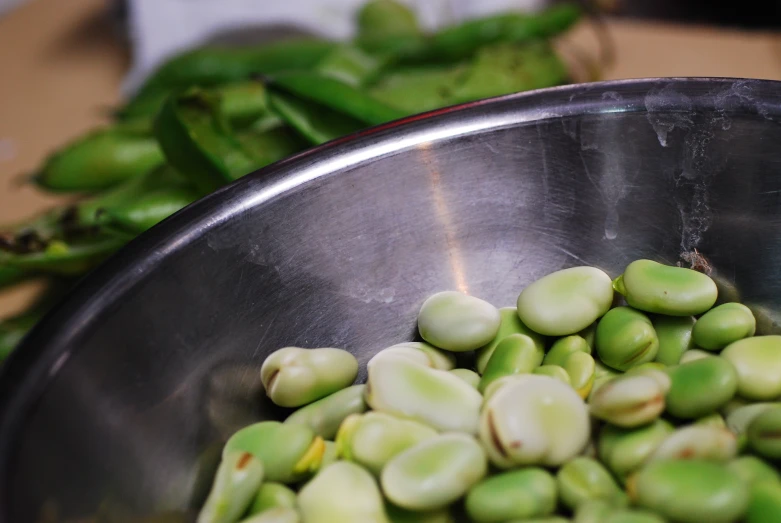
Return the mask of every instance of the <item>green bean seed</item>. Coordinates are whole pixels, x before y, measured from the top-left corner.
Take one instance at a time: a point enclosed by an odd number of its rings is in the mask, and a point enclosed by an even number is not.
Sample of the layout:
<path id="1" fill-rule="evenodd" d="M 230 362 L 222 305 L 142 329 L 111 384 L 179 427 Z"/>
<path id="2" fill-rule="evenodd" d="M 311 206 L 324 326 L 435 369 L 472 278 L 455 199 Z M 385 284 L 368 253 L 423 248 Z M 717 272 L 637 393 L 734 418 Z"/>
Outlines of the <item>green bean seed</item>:
<path id="1" fill-rule="evenodd" d="M 728 346 L 722 351 L 721 356 L 732 364 L 737 372 L 737 393 L 744 398 L 755 400 L 771 400 L 781 396 L 781 335 L 769 335 L 748 338 L 734 342 Z"/>
<path id="2" fill-rule="evenodd" d="M 696 320 L 690 316 L 673 317 L 669 316 L 654 316 L 652 319 L 652 324 L 657 335 L 659 346 L 655 360 L 666 365 L 671 366 L 680 363 L 682 355 L 687 351 L 693 348 L 692 331 Z"/>
<path id="3" fill-rule="evenodd" d="M 481 379 L 480 375 L 473 371 L 469 369 L 459 368 L 448 371 L 452 374 L 458 377 L 475 389 L 477 389 L 479 385 Z"/>
<path id="4" fill-rule="evenodd" d="M 465 434 L 452 433 L 440 435 L 422 442 L 395 456 L 382 470 L 381 479 L 382 490 L 389 500 L 398 506 L 411 510 L 431 510 L 440 509 L 455 501 L 462 496 L 487 473 L 487 462 L 484 450 L 473 437 Z"/>
<path id="5" fill-rule="evenodd" d="M 239 523 L 300 523 L 300 517 L 297 511 L 292 507 L 277 507 L 243 520 Z"/>
<path id="6" fill-rule="evenodd" d="M 270 482 L 264 482 L 260 487 L 251 505 L 248 513 L 251 515 L 259 514 L 274 508 L 295 508 L 296 504 L 296 493 L 286 486 L 280 483 Z"/>
<path id="7" fill-rule="evenodd" d="M 728 523 L 738 521 L 747 510 L 749 499 L 749 492 L 746 484 L 723 464 L 700 460 L 672 460 L 653 462 L 644 467 L 629 480 L 627 489 L 632 500 L 639 505 L 654 511 L 667 518 L 684 523 L 701 523 L 706 521 L 716 523 Z"/>
<path id="8" fill-rule="evenodd" d="M 557 339 L 552 345 L 550 349 L 545 355 L 543 362 L 546 365 L 557 365 L 563 367 L 565 362 L 570 355 L 575 352 L 583 352 L 591 354 L 591 348 L 584 338 L 578 335 L 573 335 Z"/>
<path id="9" fill-rule="evenodd" d="M 658 351 L 658 340 L 650 319 L 644 314 L 629 307 L 616 307 L 605 314 L 598 324 L 596 334 L 596 351 L 602 362 L 615 369 L 625 371 L 634 366 L 653 361 Z"/>
<path id="10" fill-rule="evenodd" d="M 676 430 L 662 441 L 650 457 L 648 461 L 678 459 L 682 460 L 691 459 L 700 459 L 724 462 L 731 460 L 737 454 L 737 443 L 735 435 L 729 429 L 702 425 L 690 425 Z"/>
<path id="11" fill-rule="evenodd" d="M 622 428 L 611 425 L 604 425 L 599 433 L 598 444 L 598 454 L 600 459 L 614 474 L 618 479 L 623 480 L 631 473 L 640 468 L 667 436 L 673 432 L 673 426 L 668 422 L 660 418 L 648 425 L 639 428 L 629 429 Z"/>
<path id="12" fill-rule="evenodd" d="M 476 368 L 479 374 L 483 373 L 487 364 L 497 345 L 506 337 L 511 334 L 524 334 L 530 337 L 541 351 L 545 351 L 546 343 L 545 337 L 533 331 L 523 324 L 518 315 L 516 307 L 499 308 L 500 319 L 501 318 L 499 329 L 493 340 L 483 347 L 478 350 L 476 362 Z"/>
<path id="13" fill-rule="evenodd" d="M 590 421 L 586 405 L 573 389 L 553 378 L 534 374 L 515 377 L 500 388 L 487 400 L 481 414 L 479 436 L 492 462 L 501 469 L 521 465 L 557 466 L 571 459 L 583 450 L 588 440 L 590 431 Z"/>
<path id="14" fill-rule="evenodd" d="M 354 356 L 345 350 L 331 348 L 305 349 L 294 347 L 285 347 L 274 352 L 266 358 L 261 368 L 261 379 L 268 395 L 275 404 L 285 407 L 295 407 L 305 405 L 333 393 L 350 385 L 357 375 L 358 363 Z"/>
<path id="15" fill-rule="evenodd" d="M 500 523 L 515 518 L 526 519 L 552 515 L 556 507 L 557 483 L 549 472 L 541 468 L 530 467 L 519 470 L 507 472 L 485 479 L 471 489 L 466 498 L 466 510 L 471 519 L 479 523 Z"/>
<path id="16" fill-rule="evenodd" d="M 572 511 L 576 511 L 581 504 L 594 500 L 605 500 L 612 501 L 622 496 L 622 491 L 609 471 L 597 460 L 585 457 L 577 457 L 560 468 L 556 477 L 560 497 L 564 504 Z"/>
<path id="17" fill-rule="evenodd" d="M 405 360 L 388 358 L 380 361 L 369 368 L 366 395 L 366 401 L 373 409 L 420 421 L 442 431 L 458 431 L 476 434 L 482 397 L 474 388 L 449 372 L 425 367 Z"/>
<path id="18" fill-rule="evenodd" d="M 775 468 L 763 460 L 755 456 L 746 455 L 734 459 L 727 464 L 727 467 L 738 475 L 746 483 L 752 485 L 759 483 L 773 483 L 781 486 L 781 476 Z"/>
<path id="19" fill-rule="evenodd" d="M 401 419 L 381 412 L 369 412 L 362 415 L 350 415 L 341 426 L 337 435 L 336 442 L 341 457 L 347 460 L 356 462 L 378 476 L 386 463 L 399 453 L 437 435 L 436 431 L 431 427 L 415 421 Z"/>
<path id="20" fill-rule="evenodd" d="M 324 469 L 302 488 L 298 496 L 298 506 L 304 523 L 389 523 L 385 512 L 382 496 L 373 476 L 361 467 L 349 462 L 339 461 Z"/>
<path id="21" fill-rule="evenodd" d="M 706 350 L 720 350 L 734 342 L 754 335 L 756 328 L 756 321 L 750 309 L 743 304 L 730 302 L 714 307 L 697 320 L 692 331 L 692 338 L 696 345 Z"/>
<path id="22" fill-rule="evenodd" d="M 737 389 L 737 375 L 731 363 L 725 359 L 718 357 L 710 357 L 681 364 L 668 370 L 672 384 L 669 392 L 666 397 L 667 411 L 674 416 L 685 419 L 697 418 L 715 411 L 732 399 Z"/>
<path id="23" fill-rule="evenodd" d="M 531 337 L 521 334 L 511 334 L 506 337 L 498 344 L 486 366 L 478 388 L 482 393 L 491 382 L 504 376 L 510 375 L 531 373 L 536 367 L 540 366 L 544 356 L 544 351 L 539 348 Z"/>
<path id="24" fill-rule="evenodd" d="M 571 385 L 569 374 L 567 372 L 564 368 L 557 365 L 543 365 L 534 369 L 533 374 L 548 376 L 558 380 L 568 385 Z"/>
<path id="25" fill-rule="evenodd" d="M 230 451 L 225 453 L 219 466 L 209 495 L 197 518 L 197 523 L 233 523 L 239 520 L 251 503 L 263 480 L 264 474 L 263 463 L 248 452 L 240 451 Z"/>
<path id="26" fill-rule="evenodd" d="M 364 399 L 364 393 L 365 385 L 355 385 L 339 391 L 314 402 L 296 411 L 285 420 L 285 424 L 299 424 L 308 426 L 318 435 L 325 439 L 331 439 L 335 436 L 342 421 L 351 414 L 364 412 L 367 408 Z"/>
<path id="27" fill-rule="evenodd" d="M 658 418 L 664 410 L 665 405 L 664 396 L 666 391 L 657 380 L 645 375 L 627 375 L 613 379 L 600 388 L 589 400 L 591 415 L 617 426 L 630 428 L 649 423 Z"/>
<path id="28" fill-rule="evenodd" d="M 616 291 L 623 295 L 630 306 L 643 311 L 671 316 L 692 316 L 702 314 L 713 306 L 717 298 L 717 288 L 715 282 L 705 274 L 689 269 L 661 264 L 651 260 L 638 260 L 629 264 L 622 275 L 617 278 L 613 284 Z"/>
<path id="29" fill-rule="evenodd" d="M 269 481 L 287 483 L 294 481 L 319 468 L 325 448 L 323 440 L 308 427 L 303 425 L 285 424 L 274 421 L 267 421 L 253 424 L 238 431 L 227 441 L 223 451 L 223 456 L 235 451 L 249 452 L 263 463 L 265 471 L 265 479 Z"/>
<path id="30" fill-rule="evenodd" d="M 430 297 L 423 303 L 418 316 L 418 327 L 421 337 L 426 341 L 437 347 L 455 352 L 462 352 L 477 349 L 487 344 L 493 340 L 499 329 L 501 318 L 499 312 L 495 307 L 484 300 L 455 291 L 444 291 Z"/>
<path id="31" fill-rule="evenodd" d="M 527 286 L 519 296 L 517 306 L 519 316 L 522 322 L 534 331 L 544 335 L 557 336 L 565 336 L 576 333 L 588 327 L 608 311 L 612 303 L 614 295 L 609 276 L 599 269 L 592 267 L 574 267 L 549 274 Z"/>
<path id="32" fill-rule="evenodd" d="M 781 407 L 774 407 L 762 412 L 753 419 L 749 425 L 747 431 L 748 441 L 751 448 L 757 453 L 764 457 L 771 459 L 777 459 L 781 458 Z"/>
<path id="33" fill-rule="evenodd" d="M 775 483 L 764 482 L 752 486 L 750 500 L 744 523 L 773 523 L 781 521 L 781 486 Z"/>

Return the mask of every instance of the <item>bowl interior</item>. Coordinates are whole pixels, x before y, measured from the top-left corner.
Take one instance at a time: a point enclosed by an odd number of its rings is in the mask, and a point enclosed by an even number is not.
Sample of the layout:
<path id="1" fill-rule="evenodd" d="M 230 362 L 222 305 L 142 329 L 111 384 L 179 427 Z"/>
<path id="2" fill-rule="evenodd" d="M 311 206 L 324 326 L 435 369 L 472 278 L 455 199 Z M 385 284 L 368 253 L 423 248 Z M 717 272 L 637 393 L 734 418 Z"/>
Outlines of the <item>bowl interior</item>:
<path id="1" fill-rule="evenodd" d="M 30 521 L 55 506 L 61 515 L 144 513 L 195 506 L 202 500 L 222 442 L 236 429 L 253 421 L 285 416 L 262 395 L 257 372 L 266 354 L 282 346 L 332 346 L 350 349 L 363 364 L 382 347 L 415 338 L 417 309 L 428 294 L 447 289 L 461 290 L 503 306 L 512 306 L 524 285 L 549 272 L 573 265 L 598 265 L 615 278 L 632 259 L 649 258 L 673 264 L 701 254 L 714 270 L 723 300 L 740 300 L 755 307 L 762 329 L 773 330 L 781 288 L 781 175 L 779 84 L 706 79 L 622 82 L 570 87 L 479 103 L 384 129 L 292 159 L 250 177 L 192 206 L 135 242 L 96 273 L 26 341 L 25 354 L 11 360 L 4 373 L 5 387 L 16 386 L 13 399 L 5 399 L 0 440 L 2 521 Z"/>

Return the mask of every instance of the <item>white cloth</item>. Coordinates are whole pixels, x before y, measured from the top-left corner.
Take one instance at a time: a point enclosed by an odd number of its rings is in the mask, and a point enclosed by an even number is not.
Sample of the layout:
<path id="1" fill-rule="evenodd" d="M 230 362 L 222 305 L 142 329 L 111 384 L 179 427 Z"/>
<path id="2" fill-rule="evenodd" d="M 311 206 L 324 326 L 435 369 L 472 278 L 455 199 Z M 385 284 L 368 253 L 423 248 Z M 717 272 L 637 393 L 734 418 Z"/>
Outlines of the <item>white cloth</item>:
<path id="1" fill-rule="evenodd" d="M 365 0 L 129 0 L 129 29 L 133 47 L 133 65 L 124 82 L 124 92 L 131 95 L 158 65 L 170 56 L 204 42 L 215 34 L 229 30 L 264 25 L 293 24 L 311 32 L 335 39 L 350 38 L 354 33 L 354 15 Z M 464 19 L 510 9 L 536 10 L 546 4 L 546 0 L 401 0 L 415 8 L 423 26 L 432 29 Z"/>

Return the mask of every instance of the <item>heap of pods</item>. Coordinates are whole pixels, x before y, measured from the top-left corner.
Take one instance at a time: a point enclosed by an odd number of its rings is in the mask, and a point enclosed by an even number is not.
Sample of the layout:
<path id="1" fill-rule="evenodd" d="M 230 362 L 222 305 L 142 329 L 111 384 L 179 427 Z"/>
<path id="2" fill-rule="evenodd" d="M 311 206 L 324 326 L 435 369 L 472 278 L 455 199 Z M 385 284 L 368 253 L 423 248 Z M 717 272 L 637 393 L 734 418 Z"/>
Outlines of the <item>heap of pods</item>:
<path id="1" fill-rule="evenodd" d="M 781 456 L 781 336 L 755 335 L 756 319 L 742 303 L 717 303 L 718 291 L 711 277 L 693 270 L 638 259 L 614 280 L 597 267 L 575 267 L 554 272 L 528 285 L 519 295 L 516 307 L 499 309 L 476 297 L 448 290 L 425 299 L 417 319 L 421 341 L 396 344 L 379 352 L 367 363 L 368 383 L 354 385 L 359 363 L 348 351 L 330 348 L 307 349 L 287 347 L 270 354 L 261 368 L 261 380 L 269 398 L 282 407 L 301 407 L 284 421 L 262 421 L 239 430 L 226 443 L 212 489 L 200 513 L 198 523 L 298 523 L 497 522 L 652 523 L 671 522 L 781 522 L 781 475 L 774 464 Z M 475 351 L 474 368 L 456 368 L 456 353 Z"/>

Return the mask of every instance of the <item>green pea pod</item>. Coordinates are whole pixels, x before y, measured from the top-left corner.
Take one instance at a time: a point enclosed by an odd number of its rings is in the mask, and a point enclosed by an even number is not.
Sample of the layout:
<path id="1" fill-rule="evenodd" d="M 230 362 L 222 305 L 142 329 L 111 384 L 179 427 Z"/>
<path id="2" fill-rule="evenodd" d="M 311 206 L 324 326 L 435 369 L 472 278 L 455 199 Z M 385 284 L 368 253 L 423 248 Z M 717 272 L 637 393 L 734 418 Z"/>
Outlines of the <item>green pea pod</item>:
<path id="1" fill-rule="evenodd" d="M 227 441 L 223 450 L 223 456 L 234 451 L 249 452 L 263 463 L 266 479 L 273 482 L 290 483 L 302 478 L 307 474 L 319 469 L 325 449 L 324 441 L 309 428 L 302 425 L 287 425 L 272 420 L 253 424 L 238 431 Z"/>
<path id="2" fill-rule="evenodd" d="M 23 281 L 30 277 L 30 273 L 24 270 L 18 268 L 7 266 L 0 266 L 0 290 L 5 287 L 14 285 Z"/>
<path id="3" fill-rule="evenodd" d="M 566 84 L 569 79 L 568 69 L 550 43 L 543 41 L 525 44 L 500 44 L 488 46 L 479 50 L 460 79 L 452 88 L 452 103 L 460 103 L 518 92 Z"/>
<path id="4" fill-rule="evenodd" d="M 414 12 L 404 4 L 395 0 L 372 0 L 363 4 L 357 14 L 357 25 L 358 31 L 356 43 L 366 50 L 382 53 L 398 51 L 398 46 L 407 46 L 409 41 L 417 42 L 423 34 L 418 20 Z"/>
<path id="5" fill-rule="evenodd" d="M 156 70 L 130 102 L 119 112 L 119 116 L 126 119 L 153 115 L 159 107 L 158 103 L 175 90 L 195 86 L 207 87 L 245 80 L 254 75 L 267 74 L 290 69 L 306 69 L 315 67 L 338 43 L 311 39 L 292 39 L 258 46 L 224 48 L 206 47 L 187 51 L 172 58 Z"/>
<path id="6" fill-rule="evenodd" d="M 155 135 L 169 163 L 180 172 L 187 176 L 202 194 L 207 194 L 228 183 L 258 168 L 261 162 L 259 158 L 252 155 L 233 134 L 228 124 L 218 109 L 219 98 L 208 92 L 197 88 L 193 88 L 170 98 L 165 102 L 155 121 Z"/>
<path id="7" fill-rule="evenodd" d="M 354 87 L 359 87 L 368 83 L 378 75 L 385 61 L 380 58 L 368 54 L 357 47 L 347 45 L 343 45 L 335 48 L 318 63 L 316 71 L 324 75 L 329 76 Z"/>
<path id="8" fill-rule="evenodd" d="M 314 145 L 319 145 L 353 133 L 365 127 L 364 123 L 320 104 L 281 92 L 276 91 L 272 89 L 269 95 L 269 99 L 272 110 L 288 125 L 294 129 L 304 138 Z"/>
<path id="9" fill-rule="evenodd" d="M 238 521 L 248 508 L 264 477 L 264 467 L 262 461 L 247 452 L 241 451 L 232 451 L 224 454 L 218 469 L 209 495 L 197 518 L 197 523 L 233 523 Z"/>
<path id="10" fill-rule="evenodd" d="M 258 490 L 249 508 L 248 515 L 252 515 L 259 514 L 274 508 L 294 508 L 296 503 L 296 493 L 286 486 L 280 483 L 270 482 L 264 482 Z"/>
<path id="11" fill-rule="evenodd" d="M 396 69 L 385 73 L 367 89 L 371 96 L 381 102 L 411 114 L 433 110 L 455 104 L 456 100 L 454 90 L 462 81 L 470 65 L 465 63 L 449 67 L 437 66 L 430 66 L 400 69 Z M 415 97 L 409 94 L 415 92 Z"/>
<path id="12" fill-rule="evenodd" d="M 0 264 L 22 270 L 64 276 L 78 276 L 98 265 L 124 245 L 129 238 L 105 235 L 101 235 L 69 243 L 58 240 L 50 242 L 41 250 L 27 253 L 15 253 L 0 249 Z"/>
<path id="13" fill-rule="evenodd" d="M 633 502 L 640 506 L 654 511 L 668 519 L 685 523 L 700 523 L 706 521 L 717 523 L 727 523 L 739 521 L 748 508 L 749 498 L 749 489 L 736 473 L 732 472 L 723 464 L 700 460 L 666 460 L 651 463 L 644 467 L 628 481 L 627 490 Z"/>
<path id="14" fill-rule="evenodd" d="M 355 385 L 336 392 L 312 403 L 296 411 L 285 420 L 284 424 L 300 424 L 308 426 L 318 435 L 326 439 L 331 439 L 336 435 L 340 425 L 350 415 L 364 412 L 367 407 L 363 399 L 365 385 Z"/>
<path id="15" fill-rule="evenodd" d="M 388 518 L 385 512 L 382 496 L 373 476 L 359 466 L 345 461 L 339 461 L 325 468 L 302 488 L 298 496 L 298 505 L 302 518 L 302 523 L 388 523 Z"/>
<path id="16" fill-rule="evenodd" d="M 434 62 L 455 61 L 467 58 L 485 46 L 498 43 L 513 43 L 543 40 L 564 32 L 580 19 L 581 9 L 575 4 L 557 4 L 539 13 L 534 14 L 514 13 L 505 13 L 471 20 L 446 28 L 431 36 L 424 46 L 415 46 L 409 50 L 409 54 L 399 57 L 403 62 Z"/>
<path id="17" fill-rule="evenodd" d="M 468 493 L 465 504 L 467 512 L 472 520 L 481 523 L 503 522 L 515 518 L 523 520 L 551 515 L 556 508 L 557 492 L 557 483 L 549 472 L 539 467 L 528 467 L 521 470 L 506 472 L 488 478 L 475 485 Z"/>
<path id="18" fill-rule="evenodd" d="M 132 234 L 140 234 L 177 212 L 198 199 L 201 194 L 191 187 L 170 187 L 145 194 L 133 201 L 106 208 L 107 221 Z"/>
<path id="19" fill-rule="evenodd" d="M 158 144 L 148 133 L 142 133 L 117 127 L 89 133 L 49 156 L 40 171 L 35 175 L 34 180 L 37 185 L 50 191 L 59 192 L 87 192 L 101 190 L 114 186 L 123 181 L 143 174 L 164 162 L 163 153 Z"/>
<path id="20" fill-rule="evenodd" d="M 376 125 L 405 117 L 407 113 L 380 102 L 364 91 L 335 78 L 314 72 L 304 71 L 289 71 L 273 75 L 270 79 L 270 85 L 277 91 L 282 91 L 318 103 L 370 125 Z"/>

